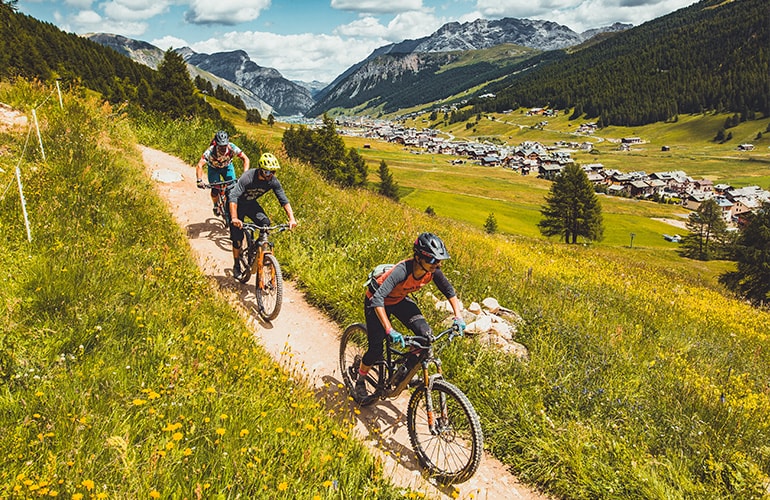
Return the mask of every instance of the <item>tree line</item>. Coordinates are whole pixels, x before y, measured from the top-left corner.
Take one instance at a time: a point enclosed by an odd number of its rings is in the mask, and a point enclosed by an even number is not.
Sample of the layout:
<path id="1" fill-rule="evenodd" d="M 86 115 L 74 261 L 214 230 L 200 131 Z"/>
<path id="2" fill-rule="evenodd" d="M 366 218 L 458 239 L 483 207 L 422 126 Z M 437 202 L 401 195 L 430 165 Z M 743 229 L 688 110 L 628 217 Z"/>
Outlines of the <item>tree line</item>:
<path id="1" fill-rule="evenodd" d="M 673 119 L 681 113 L 736 112 L 742 121 L 753 118 L 755 113 L 770 114 L 770 32 L 767 21 L 767 5 L 765 0 L 743 0 L 739 2 L 704 1 L 616 35 L 602 42 L 571 54 L 561 51 L 543 54 L 519 64 L 507 78 L 484 87 L 478 94 L 496 93 L 496 99 L 473 99 L 472 103 L 476 112 L 499 112 L 520 107 L 545 107 L 574 110 L 574 117 L 585 115 L 586 119 L 594 119 L 601 125 L 635 126 Z"/>

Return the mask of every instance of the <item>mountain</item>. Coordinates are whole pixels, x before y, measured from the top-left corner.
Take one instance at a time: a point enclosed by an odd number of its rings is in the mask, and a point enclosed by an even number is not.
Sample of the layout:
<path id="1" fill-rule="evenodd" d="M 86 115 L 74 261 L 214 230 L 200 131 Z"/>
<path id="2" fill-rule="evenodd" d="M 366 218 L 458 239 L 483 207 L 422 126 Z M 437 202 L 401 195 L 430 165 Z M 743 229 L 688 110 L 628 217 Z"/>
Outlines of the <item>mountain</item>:
<path id="1" fill-rule="evenodd" d="M 454 22 L 445 24 L 430 36 L 414 40 L 407 40 L 378 48 L 366 59 L 347 70 L 316 96 L 317 103 L 307 111 L 307 115 L 316 116 L 335 108 L 359 108 L 376 109 L 386 113 L 442 99 L 507 75 L 509 67 L 543 51 L 563 49 L 577 45 L 596 34 L 622 31 L 630 26 L 619 24 L 579 34 L 567 27 L 550 21 L 509 18 L 495 20 L 480 19 L 464 23 Z M 504 54 L 489 50 L 496 47 L 506 47 Z"/>
<path id="2" fill-rule="evenodd" d="M 115 51 L 126 56 L 134 61 L 156 69 L 163 59 L 165 51 L 147 42 L 132 39 L 119 35 L 104 33 L 90 33 L 83 35 L 83 37 Z M 273 112 L 273 108 L 251 90 L 188 63 L 188 71 L 192 79 L 198 76 L 211 83 L 214 87 L 219 86 L 231 94 L 240 97 L 248 109 L 257 109 L 263 117 Z M 190 48 L 183 48 L 174 50 L 184 57 L 195 54 Z"/>
<path id="3" fill-rule="evenodd" d="M 278 71 L 272 68 L 261 67 L 252 61 L 244 50 L 237 51 L 208 54 L 190 52 L 182 54 L 186 62 L 250 90 L 275 109 L 277 114 L 286 116 L 300 114 L 304 114 L 314 103 L 313 97 L 308 89 L 284 78 Z"/>

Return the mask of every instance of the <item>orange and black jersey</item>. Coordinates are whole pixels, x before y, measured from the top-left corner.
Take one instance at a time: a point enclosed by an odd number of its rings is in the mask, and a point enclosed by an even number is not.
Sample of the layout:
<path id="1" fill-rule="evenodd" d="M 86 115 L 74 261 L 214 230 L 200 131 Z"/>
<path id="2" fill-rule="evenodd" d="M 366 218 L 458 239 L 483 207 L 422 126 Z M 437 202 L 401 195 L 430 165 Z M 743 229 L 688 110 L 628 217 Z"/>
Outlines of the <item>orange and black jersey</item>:
<path id="1" fill-rule="evenodd" d="M 407 295 L 420 289 L 427 284 L 434 280 L 437 287 L 448 300 L 456 295 L 454 289 L 439 267 L 434 273 L 428 272 L 419 280 L 414 278 L 413 272 L 414 266 L 418 264 L 413 258 L 399 262 L 392 268 L 371 282 L 367 290 L 366 294 L 370 301 L 371 307 L 381 307 L 393 305 L 403 300 Z"/>

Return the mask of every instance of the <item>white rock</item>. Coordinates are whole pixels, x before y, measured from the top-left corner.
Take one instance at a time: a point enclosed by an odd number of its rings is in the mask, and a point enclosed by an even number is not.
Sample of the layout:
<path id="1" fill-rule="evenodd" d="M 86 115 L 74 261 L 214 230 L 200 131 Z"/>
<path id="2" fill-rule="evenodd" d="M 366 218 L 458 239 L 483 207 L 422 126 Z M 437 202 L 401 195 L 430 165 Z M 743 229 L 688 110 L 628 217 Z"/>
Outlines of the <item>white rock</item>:
<path id="1" fill-rule="evenodd" d="M 474 301 L 469 306 L 467 310 L 475 314 L 479 314 L 482 310 L 480 304 Z"/>
<path id="2" fill-rule="evenodd" d="M 482 301 L 482 305 L 488 310 L 495 315 L 499 311 L 500 307 L 499 302 L 495 299 L 491 297 L 487 297 Z"/>

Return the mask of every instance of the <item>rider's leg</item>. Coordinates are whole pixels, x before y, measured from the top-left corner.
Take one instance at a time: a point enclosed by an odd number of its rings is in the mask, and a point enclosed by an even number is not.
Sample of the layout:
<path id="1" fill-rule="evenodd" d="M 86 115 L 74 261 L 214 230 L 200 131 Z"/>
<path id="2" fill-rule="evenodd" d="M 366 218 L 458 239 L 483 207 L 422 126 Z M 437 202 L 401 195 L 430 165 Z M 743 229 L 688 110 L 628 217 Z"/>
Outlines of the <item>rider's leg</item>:
<path id="1" fill-rule="evenodd" d="M 230 227 L 230 235 L 232 246 L 232 252 L 234 261 L 233 270 L 233 277 L 237 279 L 241 276 L 242 271 L 239 260 L 244 233 L 242 229 L 238 228 L 231 224 Z M 237 218 L 241 219 L 241 214 L 239 213 Z"/>
<path id="2" fill-rule="evenodd" d="M 366 298 L 364 308 L 367 331 L 368 348 L 361 361 L 356 382 L 355 392 L 358 397 L 366 397 L 366 392 L 365 379 L 372 365 L 383 358 L 383 343 L 386 333 L 376 314 L 374 309 L 370 303 L 370 299 Z M 385 311 L 388 312 L 387 306 Z"/>

